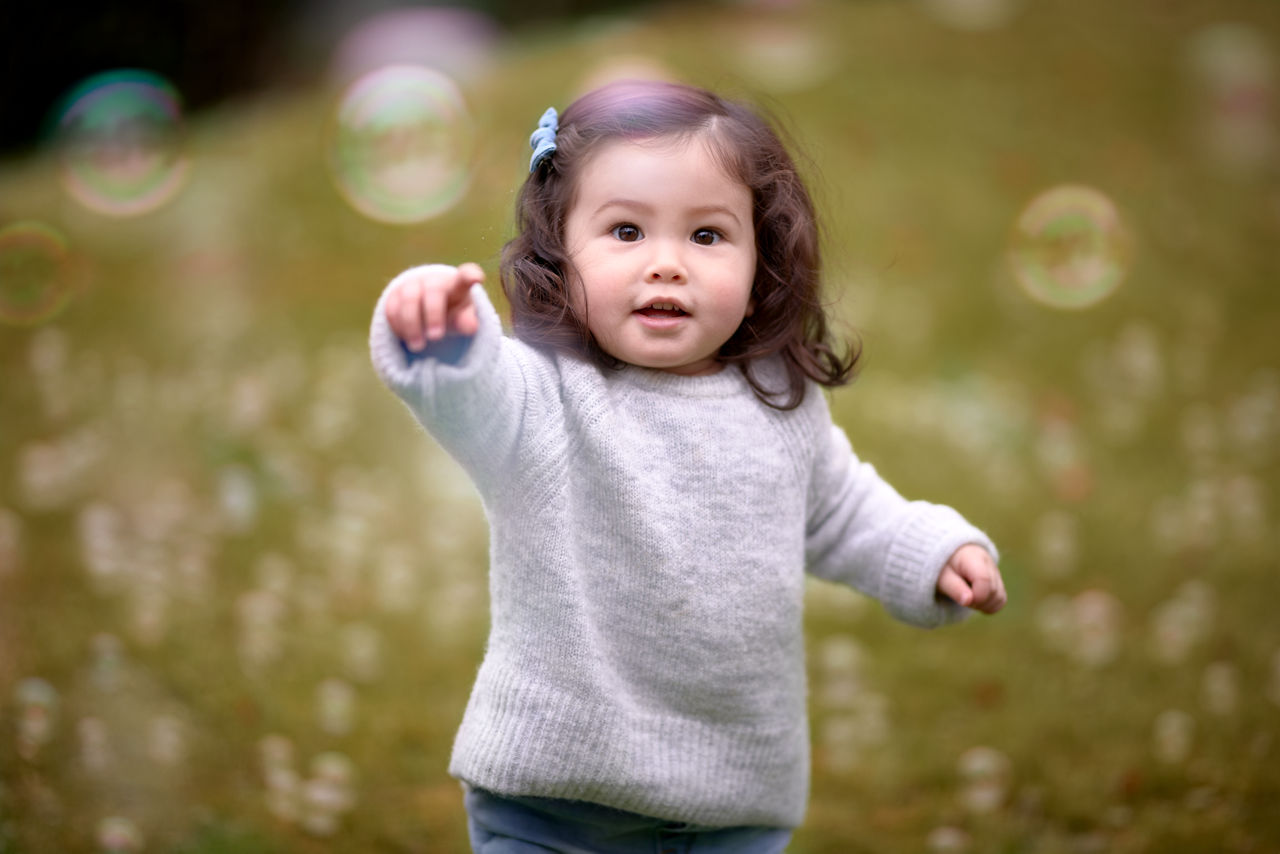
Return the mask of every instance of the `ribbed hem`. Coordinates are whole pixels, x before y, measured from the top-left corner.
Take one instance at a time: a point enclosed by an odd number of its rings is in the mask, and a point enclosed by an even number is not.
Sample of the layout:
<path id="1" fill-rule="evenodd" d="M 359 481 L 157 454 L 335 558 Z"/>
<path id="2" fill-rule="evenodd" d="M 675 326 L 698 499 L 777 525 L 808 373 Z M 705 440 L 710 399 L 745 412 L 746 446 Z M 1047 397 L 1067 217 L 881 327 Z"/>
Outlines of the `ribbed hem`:
<path id="1" fill-rule="evenodd" d="M 921 627 L 929 628 L 962 620 L 969 614 L 969 610 L 948 599 L 939 600 L 936 594 L 937 579 L 950 556 L 964 544 L 978 544 L 997 557 L 995 545 L 981 531 L 968 523 L 953 508 L 921 502 L 912 502 L 913 514 L 894 539 L 889 551 L 880 599 L 890 614 L 903 621 Z"/>
<path id="2" fill-rule="evenodd" d="M 702 721 L 625 709 L 602 698 L 579 699 L 530 682 L 515 673 L 487 665 L 483 667 L 454 746 L 449 772 L 464 782 L 504 795 L 564 798 L 587 801 L 661 819 L 701 825 L 795 827 L 801 822 L 807 804 L 809 767 L 807 721 L 801 704 L 795 718 L 767 726 L 719 726 Z"/>

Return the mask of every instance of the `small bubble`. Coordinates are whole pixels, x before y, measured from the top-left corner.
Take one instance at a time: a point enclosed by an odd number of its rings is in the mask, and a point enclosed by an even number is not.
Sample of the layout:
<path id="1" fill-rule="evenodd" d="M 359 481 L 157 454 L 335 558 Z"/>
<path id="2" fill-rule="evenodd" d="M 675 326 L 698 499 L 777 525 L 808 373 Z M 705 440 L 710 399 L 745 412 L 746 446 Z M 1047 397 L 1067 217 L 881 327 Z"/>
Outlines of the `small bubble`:
<path id="1" fill-rule="evenodd" d="M 1093 188 L 1076 185 L 1062 185 L 1046 191 L 1032 200 L 1016 220 L 1007 259 L 1015 279 L 1030 297 L 1053 309 L 1081 309 L 1094 305 L 1111 294 L 1125 277 L 1130 265 L 1131 241 L 1117 209 L 1108 196 Z"/>
<path id="2" fill-rule="evenodd" d="M 439 71 L 415 65 L 391 65 L 366 74 L 348 87 L 339 104 L 329 134 L 329 164 L 339 192 L 356 211 L 372 219 L 391 224 L 419 223 L 448 210 L 460 200 L 468 186 L 473 130 L 463 97 L 451 79 Z"/>
<path id="3" fill-rule="evenodd" d="M 67 306 L 79 283 L 80 267 L 65 237 L 52 227 L 36 221 L 20 221 L 0 228 L 0 323 L 21 326 L 34 326 L 48 321 Z"/>
<path id="4" fill-rule="evenodd" d="M 61 154 L 63 186 L 69 194 L 87 208 L 101 214 L 123 217 L 143 214 L 161 207 L 178 193 L 187 179 L 188 161 L 183 151 L 181 99 L 170 83 L 156 74 L 138 70 L 117 70 L 89 77 L 66 96 L 58 113 L 55 141 Z"/>

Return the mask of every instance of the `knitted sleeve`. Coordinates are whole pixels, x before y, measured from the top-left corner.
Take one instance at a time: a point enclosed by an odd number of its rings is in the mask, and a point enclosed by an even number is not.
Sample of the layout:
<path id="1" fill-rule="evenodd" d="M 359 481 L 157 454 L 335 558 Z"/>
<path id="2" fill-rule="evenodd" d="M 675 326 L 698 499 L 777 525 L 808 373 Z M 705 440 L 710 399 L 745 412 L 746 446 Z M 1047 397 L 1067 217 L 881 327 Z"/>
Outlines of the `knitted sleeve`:
<path id="1" fill-rule="evenodd" d="M 849 585 L 881 601 L 892 616 L 919 627 L 933 627 L 965 618 L 967 611 L 957 603 L 935 596 L 937 579 L 949 556 L 962 545 L 976 543 L 998 556 L 990 539 L 950 507 L 919 501 L 907 501 L 868 464 L 856 458 L 845 432 L 831 422 L 826 414 L 826 424 L 820 426 L 809 493 L 806 548 L 807 569 L 814 575 Z"/>
<path id="2" fill-rule="evenodd" d="M 415 417 L 470 474 L 483 494 L 487 485 L 501 478 L 516 450 L 525 408 L 527 385 L 520 361 L 502 332 L 500 319 L 481 285 L 476 284 L 471 292 L 479 320 L 479 330 L 472 338 L 451 337 L 428 346 L 422 353 L 411 352 L 390 328 L 384 314 L 385 290 L 377 302 L 370 329 L 370 348 L 373 365 L 381 380 L 403 401 Z"/>

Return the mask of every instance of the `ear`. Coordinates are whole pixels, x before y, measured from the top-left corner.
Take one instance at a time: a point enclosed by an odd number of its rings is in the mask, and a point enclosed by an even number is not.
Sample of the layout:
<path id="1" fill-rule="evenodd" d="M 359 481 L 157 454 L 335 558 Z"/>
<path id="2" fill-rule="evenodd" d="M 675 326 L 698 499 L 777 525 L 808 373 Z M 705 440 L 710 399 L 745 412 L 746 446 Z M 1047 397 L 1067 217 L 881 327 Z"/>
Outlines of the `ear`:
<path id="1" fill-rule="evenodd" d="M 744 318 L 753 316 L 756 308 L 756 301 L 753 295 L 749 298 L 744 315 Z"/>

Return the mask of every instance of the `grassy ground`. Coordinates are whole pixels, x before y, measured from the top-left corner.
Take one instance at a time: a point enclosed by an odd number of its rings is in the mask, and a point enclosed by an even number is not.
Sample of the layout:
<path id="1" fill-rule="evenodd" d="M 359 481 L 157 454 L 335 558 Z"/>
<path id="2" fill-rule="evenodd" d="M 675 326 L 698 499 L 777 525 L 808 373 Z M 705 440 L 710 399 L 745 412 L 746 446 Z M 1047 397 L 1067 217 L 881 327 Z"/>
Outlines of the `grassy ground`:
<path id="1" fill-rule="evenodd" d="M 464 478 L 416 429 L 369 371 L 362 341 L 373 299 L 392 274 L 414 262 L 478 260 L 494 278 L 529 131 L 546 104 L 564 105 L 593 70 L 627 55 L 770 105 L 801 143 L 826 221 L 829 284 L 866 348 L 862 378 L 832 400 L 857 449 L 907 495 L 954 504 L 994 535 L 1012 596 L 1005 614 L 932 634 L 901 627 L 853 592 L 814 586 L 809 616 L 815 761 L 811 810 L 793 852 L 1260 852 L 1280 849 L 1280 637 L 1276 510 L 1280 440 L 1279 177 L 1276 154 L 1226 156 L 1203 139 L 1213 115 L 1280 135 L 1280 8 L 1264 2 L 1027 1 L 1004 26 L 971 32 L 944 25 L 920 4 L 881 0 L 753 14 L 743 4 L 681 5 L 628 20 L 593 20 L 515 38 L 465 90 L 479 126 L 469 193 L 448 214 L 419 226 L 388 226 L 360 217 L 335 192 L 322 159 L 330 93 L 301 93 L 234 105 L 191 121 L 189 183 L 168 206 L 119 220 L 86 211 L 59 190 L 50 158 L 5 164 L 0 173 L 0 224 L 39 219 L 64 235 L 84 274 L 68 307 L 45 324 L 0 327 L 0 852 L 92 851 L 114 826 L 125 851 L 133 828 L 150 851 L 465 851 L 459 791 L 443 770 L 485 632 L 483 516 Z M 1133 248 L 1126 278 L 1109 298 L 1083 311 L 1059 311 L 1027 298 L 1005 265 L 1016 218 L 1035 195 L 1062 183 L 1096 186 L 1119 208 Z M 1191 59 L 1209 25 L 1242 22 L 1271 49 L 1270 82 L 1213 102 Z M 57 698 L 42 719 L 29 693 L 44 683 Z"/>

